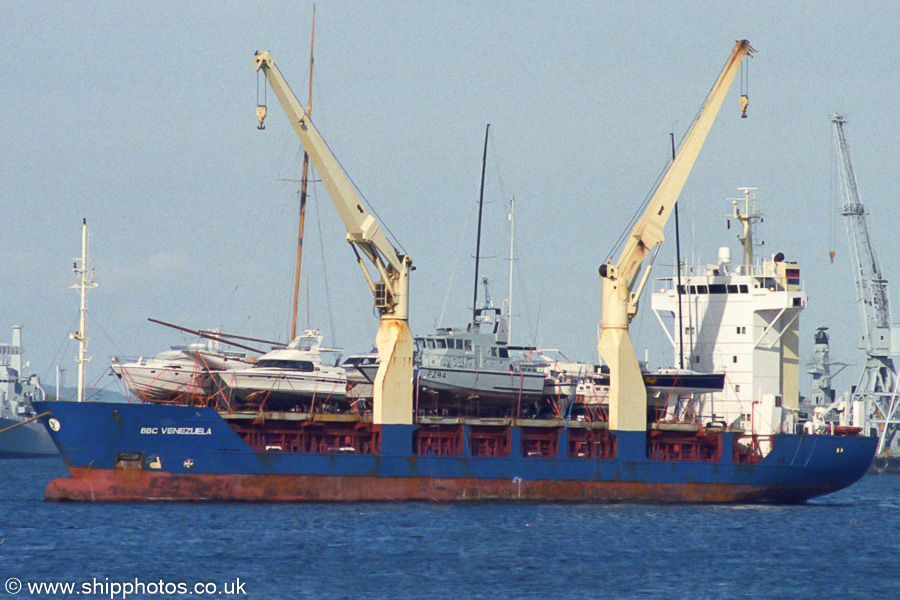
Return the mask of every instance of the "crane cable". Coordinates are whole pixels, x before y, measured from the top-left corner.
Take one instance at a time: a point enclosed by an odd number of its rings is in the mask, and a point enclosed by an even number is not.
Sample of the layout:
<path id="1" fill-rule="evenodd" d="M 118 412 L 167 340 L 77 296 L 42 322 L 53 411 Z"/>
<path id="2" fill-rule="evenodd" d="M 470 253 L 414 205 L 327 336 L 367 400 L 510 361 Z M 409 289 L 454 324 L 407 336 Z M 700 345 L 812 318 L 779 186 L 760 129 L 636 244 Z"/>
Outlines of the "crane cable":
<path id="1" fill-rule="evenodd" d="M 261 75 L 260 70 L 257 70 L 257 84 L 256 88 L 257 102 L 256 114 L 259 121 L 258 130 L 265 130 L 264 120 L 267 113 L 267 84 L 262 82 L 263 94 L 263 100 L 260 104 L 260 99 Z"/>
<path id="2" fill-rule="evenodd" d="M 609 262 L 612 258 L 624 245 L 635 225 L 643 214 L 663 180 L 674 159 L 668 159 L 650 190 L 610 250 L 603 262 Z M 749 78 L 748 55 L 743 58 L 741 65 L 741 105 L 742 117 L 746 118 L 746 111 L 749 94 Z M 706 99 L 704 99 L 694 116 L 689 127 L 682 135 L 678 143 L 679 151 L 684 141 L 706 104 Z M 712 85 L 706 97 L 708 98 L 716 84 Z"/>
<path id="3" fill-rule="evenodd" d="M 740 98 L 741 118 L 747 118 L 747 108 L 749 104 L 749 62 L 746 56 L 742 59 L 741 65 L 740 80 Z"/>
<path id="4" fill-rule="evenodd" d="M 836 140 L 836 135 L 831 135 L 831 165 L 829 199 L 829 246 L 831 249 L 828 254 L 831 263 L 833 263 L 836 255 L 835 246 L 836 248 L 836 237 L 835 233 L 839 193 L 839 186 L 838 171 L 839 167 L 838 160 L 838 150 Z"/>

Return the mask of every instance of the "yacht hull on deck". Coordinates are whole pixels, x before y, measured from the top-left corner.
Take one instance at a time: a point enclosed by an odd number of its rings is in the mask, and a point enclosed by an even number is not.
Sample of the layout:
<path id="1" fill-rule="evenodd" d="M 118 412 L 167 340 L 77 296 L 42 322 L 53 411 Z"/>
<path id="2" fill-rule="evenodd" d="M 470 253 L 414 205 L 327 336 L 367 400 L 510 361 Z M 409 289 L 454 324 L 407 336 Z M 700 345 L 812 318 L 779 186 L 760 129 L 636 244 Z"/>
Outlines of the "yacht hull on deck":
<path id="1" fill-rule="evenodd" d="M 268 394 L 268 393 L 285 395 L 330 397 L 342 399 L 346 397 L 347 382 L 345 378 L 328 378 L 282 372 L 260 373 L 231 372 L 218 375 L 225 386 L 235 394 L 245 396 L 255 393 Z"/>
<path id="2" fill-rule="evenodd" d="M 130 393 L 143 400 L 164 401 L 180 395 L 197 396 L 207 396 L 210 390 L 209 374 L 202 369 L 180 366 L 167 366 L 114 363 L 111 368 L 114 374 L 121 379 Z"/>

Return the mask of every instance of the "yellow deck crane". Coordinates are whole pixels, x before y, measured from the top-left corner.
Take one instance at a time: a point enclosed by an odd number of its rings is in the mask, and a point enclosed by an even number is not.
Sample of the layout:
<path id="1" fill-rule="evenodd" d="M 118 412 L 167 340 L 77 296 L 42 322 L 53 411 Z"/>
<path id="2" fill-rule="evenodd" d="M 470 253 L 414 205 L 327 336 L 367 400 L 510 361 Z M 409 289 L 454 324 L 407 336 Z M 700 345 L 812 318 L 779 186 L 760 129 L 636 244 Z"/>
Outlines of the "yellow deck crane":
<path id="1" fill-rule="evenodd" d="M 263 72 L 338 211 L 347 229 L 347 239 L 353 248 L 364 276 L 374 295 L 374 304 L 380 315 L 380 326 L 375 340 L 381 363 L 374 382 L 373 419 L 374 424 L 411 424 L 413 415 L 413 343 L 408 324 L 409 273 L 412 269 L 412 260 L 391 245 L 377 220 L 368 210 L 349 179 L 276 66 L 270 52 L 257 52 L 254 60 L 255 70 Z M 266 112 L 261 105 L 256 111 L 262 128 Z"/>
<path id="2" fill-rule="evenodd" d="M 618 260 L 601 265 L 599 271 L 602 287 L 601 330 L 598 352 L 610 369 L 609 426 L 611 430 L 645 431 L 647 426 L 647 402 L 645 385 L 629 332 L 629 325 L 637 311 L 639 299 L 650 272 L 650 265 L 641 270 L 644 260 L 664 238 L 664 228 L 735 76 L 745 56 L 755 51 L 746 39 L 736 42 L 733 51 L 681 145 L 673 161 L 653 195 L 641 217 L 633 229 Z M 741 109 L 746 117 L 747 97 L 741 95 Z"/>

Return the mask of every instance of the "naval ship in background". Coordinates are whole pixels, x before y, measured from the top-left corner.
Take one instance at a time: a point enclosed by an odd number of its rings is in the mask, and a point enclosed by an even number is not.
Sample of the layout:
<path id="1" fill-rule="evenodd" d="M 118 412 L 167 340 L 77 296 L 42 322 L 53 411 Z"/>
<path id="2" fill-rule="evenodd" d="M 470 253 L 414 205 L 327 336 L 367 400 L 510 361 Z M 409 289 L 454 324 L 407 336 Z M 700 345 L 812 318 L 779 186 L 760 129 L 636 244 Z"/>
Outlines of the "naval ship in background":
<path id="1" fill-rule="evenodd" d="M 10 344 L 0 344 L 0 458 L 35 458 L 59 455 L 57 450 L 43 425 L 37 421 L 29 421 L 36 415 L 32 402 L 45 400 L 45 394 L 37 375 L 26 375 L 24 370 L 29 366 L 23 362 L 22 327 L 17 325 L 12 327 L 12 339 Z"/>
<path id="2" fill-rule="evenodd" d="M 631 342 L 629 327 L 648 277 L 653 250 L 663 241 L 664 227 L 740 64 L 752 49 L 746 40 L 738 42 L 616 261 L 601 265 L 602 320 L 598 349 L 608 373 L 607 410 L 575 419 L 568 413 L 545 418 L 523 416 L 515 403 L 503 416 L 420 414 L 414 403 L 414 341 L 408 325 L 411 258 L 392 245 L 281 75 L 268 51 L 256 54 L 255 63 L 273 89 L 340 214 L 381 318 L 376 341 L 380 364 L 373 381 L 372 411 L 325 413 L 230 410 L 220 405 L 191 406 L 146 403 L 36 402 L 35 410 L 52 413 L 41 418 L 66 460 L 70 476 L 49 482 L 44 497 L 57 501 L 402 501 L 536 500 L 613 502 L 624 501 L 730 503 L 799 502 L 844 488 L 862 478 L 874 455 L 876 440 L 853 431 L 814 433 L 799 428 L 791 410 L 798 368 L 793 362 L 797 314 L 805 302 L 796 267 L 773 257 L 759 272 L 719 273 L 709 272 L 695 296 L 733 296 L 735 310 L 745 311 L 734 324 L 719 319 L 720 327 L 747 328 L 736 333 L 765 346 L 750 374 L 773 369 L 774 384 L 759 385 L 747 419 L 742 405 L 723 407 L 673 394 L 661 408 L 648 401 L 648 385 Z M 744 393 L 744 375 L 733 371 L 733 381 Z M 267 107 L 257 106 L 261 130 Z M 675 283 L 674 296 L 691 293 Z M 706 312 L 710 326 L 716 314 L 712 310 Z"/>

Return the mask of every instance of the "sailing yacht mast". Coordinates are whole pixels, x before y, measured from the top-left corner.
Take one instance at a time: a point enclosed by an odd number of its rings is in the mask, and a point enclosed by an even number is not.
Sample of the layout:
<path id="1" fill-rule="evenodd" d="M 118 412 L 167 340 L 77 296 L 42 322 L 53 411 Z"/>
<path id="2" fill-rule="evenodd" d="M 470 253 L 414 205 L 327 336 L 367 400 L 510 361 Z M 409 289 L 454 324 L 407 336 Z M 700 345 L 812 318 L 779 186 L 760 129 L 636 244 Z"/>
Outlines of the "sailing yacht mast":
<path id="1" fill-rule="evenodd" d="M 479 208 L 475 262 L 475 271 L 473 301 L 473 322 L 474 324 L 478 308 L 477 298 L 478 294 L 480 253 L 483 204 L 483 199 L 486 163 L 486 158 L 489 135 L 490 124 L 487 124 L 486 129 L 483 156 L 481 179 L 479 201 Z"/>
<path id="2" fill-rule="evenodd" d="M 295 274 L 291 332 L 290 339 L 293 340 L 296 336 L 297 313 L 298 307 L 304 228 L 308 178 L 309 158 L 308 154 L 304 151 L 300 196 L 300 209 L 296 269 Z M 311 112 L 311 101 L 314 57 L 313 59 L 315 23 L 315 5 L 313 5 L 312 30 L 310 50 L 309 73 L 308 101 L 306 111 L 308 116 Z"/>
<path id="3" fill-rule="evenodd" d="M 513 196 L 510 200 L 510 209 L 508 217 L 509 225 L 509 263 L 508 284 L 507 311 L 506 309 L 508 339 L 512 339 L 511 333 L 513 316 L 512 315 L 513 281 L 513 264 L 515 259 L 514 254 L 514 215 L 515 199 Z"/>

